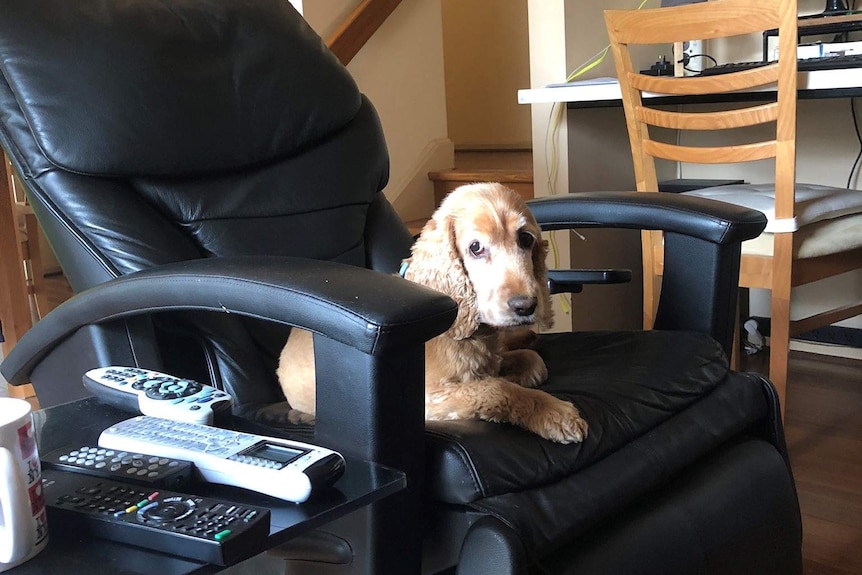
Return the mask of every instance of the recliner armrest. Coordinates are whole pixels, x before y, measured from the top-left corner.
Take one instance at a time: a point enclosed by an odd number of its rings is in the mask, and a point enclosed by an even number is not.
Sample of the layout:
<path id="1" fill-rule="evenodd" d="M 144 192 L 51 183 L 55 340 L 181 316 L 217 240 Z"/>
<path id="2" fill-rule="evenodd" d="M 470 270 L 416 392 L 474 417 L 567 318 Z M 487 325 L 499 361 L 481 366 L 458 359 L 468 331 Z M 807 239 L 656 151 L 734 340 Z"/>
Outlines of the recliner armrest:
<path id="1" fill-rule="evenodd" d="M 409 346 L 418 346 L 447 329 L 457 315 L 457 307 L 448 296 L 400 278 L 352 266 L 314 260 L 260 256 L 212 258 L 171 264 L 121 277 L 76 295 L 34 325 L 21 339 L 0 366 L 0 370 L 10 383 L 26 382 L 34 366 L 57 345 L 83 326 L 154 312 L 188 309 L 240 314 L 305 328 L 347 345 L 363 353 L 373 355 Z"/>
<path id="2" fill-rule="evenodd" d="M 7 379 L 21 382 L 56 355 L 62 365 L 66 354 L 49 350 L 73 340 L 90 323 L 123 324 L 135 316 L 169 310 L 200 310 L 262 318 L 307 329 L 327 336 L 315 338 L 315 356 L 321 369 L 317 369 L 317 416 L 313 441 L 349 456 L 382 463 L 405 472 L 410 479 L 410 489 L 390 499 L 365 519 L 371 524 L 392 524 L 417 511 L 424 464 L 424 342 L 447 330 L 457 315 L 457 304 L 445 295 L 396 276 L 336 263 L 294 258 L 262 257 L 225 257 L 171 264 L 125 276 L 83 292 L 55 309 L 24 335 L 0 367 Z M 52 379 L 64 379 L 58 372 L 69 367 L 54 366 Z"/>
<path id="3" fill-rule="evenodd" d="M 672 194 L 633 192 L 581 192 L 564 195 L 544 197 L 530 200 L 528 205 L 541 227 L 545 230 L 598 227 L 667 231 L 723 245 L 737 243 L 757 237 L 766 226 L 766 217 L 762 212 L 728 203 L 690 196 Z"/>
<path id="4" fill-rule="evenodd" d="M 528 205 L 543 230 L 601 227 L 664 231 L 664 251 L 662 287 L 653 327 L 657 329 L 690 330 L 708 334 L 721 344 L 727 355 L 731 354 L 735 319 L 741 248 L 741 242 L 758 236 L 766 226 L 766 217 L 761 212 L 723 202 L 673 194 L 630 192 L 584 192 L 531 200 Z"/>

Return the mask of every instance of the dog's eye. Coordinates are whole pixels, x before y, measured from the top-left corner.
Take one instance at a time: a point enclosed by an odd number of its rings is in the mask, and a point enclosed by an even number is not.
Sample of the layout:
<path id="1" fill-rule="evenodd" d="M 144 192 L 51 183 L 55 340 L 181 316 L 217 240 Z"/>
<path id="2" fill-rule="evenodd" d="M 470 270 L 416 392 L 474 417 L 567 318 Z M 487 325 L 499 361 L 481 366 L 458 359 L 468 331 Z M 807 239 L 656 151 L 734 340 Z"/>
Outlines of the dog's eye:
<path id="1" fill-rule="evenodd" d="M 473 241 L 468 248 L 471 254 L 475 257 L 479 257 L 483 255 L 485 251 L 484 246 L 478 241 Z"/>
<path id="2" fill-rule="evenodd" d="M 531 249 L 535 242 L 535 238 L 532 234 L 523 231 L 518 233 L 518 245 L 523 249 Z"/>

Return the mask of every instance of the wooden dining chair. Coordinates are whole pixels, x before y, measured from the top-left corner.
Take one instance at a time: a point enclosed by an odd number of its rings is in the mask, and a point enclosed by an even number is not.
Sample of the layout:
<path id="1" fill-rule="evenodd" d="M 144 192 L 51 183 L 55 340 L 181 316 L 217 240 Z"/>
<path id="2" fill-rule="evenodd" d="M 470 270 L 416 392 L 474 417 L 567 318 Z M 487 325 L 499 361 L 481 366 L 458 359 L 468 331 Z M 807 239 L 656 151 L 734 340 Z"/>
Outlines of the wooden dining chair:
<path id="1" fill-rule="evenodd" d="M 833 308 L 803 318 L 791 314 L 791 288 L 862 268 L 862 191 L 796 183 L 797 48 L 797 2 L 793 0 L 716 0 L 669 8 L 605 11 L 605 18 L 621 90 L 638 192 L 658 192 L 656 158 L 684 163 L 725 164 L 766 160 L 774 161 L 774 180 L 762 184 L 714 187 L 686 193 L 710 197 L 762 210 L 770 221 L 761 237 L 743 244 L 739 287 L 771 289 L 771 321 L 769 375 L 784 405 L 790 337 L 862 314 L 862 301 L 842 301 Z M 762 33 L 768 30 L 778 30 L 778 61 L 753 69 L 726 74 L 689 77 L 662 77 L 640 74 L 633 65 L 629 49 L 634 45 L 657 45 L 697 39 L 710 41 Z M 652 328 L 655 317 L 663 264 L 662 235 L 658 232 L 643 232 L 642 245 L 644 268 L 644 328 Z M 699 98 L 721 93 L 723 105 L 671 107 L 651 107 L 648 93 Z M 694 134 L 691 140 L 710 140 L 706 146 L 681 145 L 687 133 L 710 133 L 721 129 L 721 145 L 713 142 L 719 138 Z M 773 97 L 751 97 L 750 92 L 764 89 Z M 733 132 L 739 134 L 733 144 L 724 144 Z M 732 94 L 737 91 L 749 93 L 743 96 Z"/>

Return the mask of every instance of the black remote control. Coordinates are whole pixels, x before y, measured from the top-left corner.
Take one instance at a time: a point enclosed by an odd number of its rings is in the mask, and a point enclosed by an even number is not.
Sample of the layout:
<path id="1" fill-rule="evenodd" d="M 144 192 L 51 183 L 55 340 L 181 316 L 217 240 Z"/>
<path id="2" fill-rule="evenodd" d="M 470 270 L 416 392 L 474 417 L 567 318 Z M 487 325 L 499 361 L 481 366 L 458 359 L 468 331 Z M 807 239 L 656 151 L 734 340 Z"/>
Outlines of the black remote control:
<path id="1" fill-rule="evenodd" d="M 43 473 L 43 486 L 45 501 L 51 515 L 57 515 L 87 533 L 106 539 L 222 566 L 240 561 L 264 550 L 262 542 L 268 536 L 270 527 L 270 511 L 264 508 L 238 504 L 224 500 L 163 490 L 155 491 L 147 487 L 82 474 L 46 469 Z"/>
<path id="2" fill-rule="evenodd" d="M 88 446 L 55 450 L 41 457 L 42 467 L 83 473 L 93 476 L 138 484 L 156 488 L 182 489 L 193 480 L 194 466 L 193 462 L 138 453 Z"/>

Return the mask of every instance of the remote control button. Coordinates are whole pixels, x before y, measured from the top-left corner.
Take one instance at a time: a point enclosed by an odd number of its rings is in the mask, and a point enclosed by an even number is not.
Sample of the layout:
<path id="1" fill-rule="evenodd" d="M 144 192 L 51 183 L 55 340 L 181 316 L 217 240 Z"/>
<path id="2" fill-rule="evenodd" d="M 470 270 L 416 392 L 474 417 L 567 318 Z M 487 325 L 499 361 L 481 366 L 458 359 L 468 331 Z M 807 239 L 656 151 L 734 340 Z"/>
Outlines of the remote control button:
<path id="1" fill-rule="evenodd" d="M 142 509 L 138 512 L 145 521 L 152 521 L 158 523 L 171 522 L 176 521 L 191 514 L 194 508 L 186 502 L 177 501 L 161 504 L 155 503 Z"/>

